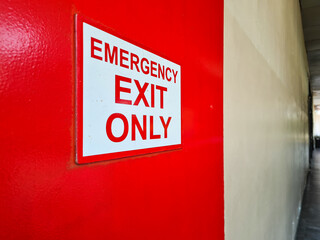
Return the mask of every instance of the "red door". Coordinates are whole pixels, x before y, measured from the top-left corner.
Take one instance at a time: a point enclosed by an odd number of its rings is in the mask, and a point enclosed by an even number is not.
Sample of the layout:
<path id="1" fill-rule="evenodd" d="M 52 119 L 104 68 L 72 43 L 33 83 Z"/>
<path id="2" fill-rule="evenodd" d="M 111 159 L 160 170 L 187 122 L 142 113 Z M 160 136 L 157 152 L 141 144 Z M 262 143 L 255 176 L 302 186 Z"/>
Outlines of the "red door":
<path id="1" fill-rule="evenodd" d="M 224 239 L 223 170 L 223 1 L 153 1 L 76 1 L 28 1 L 22 0 L 14 1 L 4 0 L 0 7 L 0 133 L 1 148 L 0 187 L 0 239 L 7 239 L 153 239 L 180 239 L 187 240 Z M 182 147 L 179 149 L 81 165 L 76 164 L 76 137 L 75 120 L 76 106 L 75 85 L 76 79 L 75 14 L 79 14 L 104 26 L 132 41 L 154 51 L 181 65 L 181 89 Z"/>

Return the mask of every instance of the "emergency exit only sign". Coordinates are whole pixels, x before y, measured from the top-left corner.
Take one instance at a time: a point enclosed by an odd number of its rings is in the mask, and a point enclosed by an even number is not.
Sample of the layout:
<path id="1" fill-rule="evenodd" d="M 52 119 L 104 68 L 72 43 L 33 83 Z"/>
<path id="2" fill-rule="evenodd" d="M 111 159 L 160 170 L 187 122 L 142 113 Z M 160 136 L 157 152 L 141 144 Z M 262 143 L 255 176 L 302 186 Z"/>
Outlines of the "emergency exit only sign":
<path id="1" fill-rule="evenodd" d="M 77 101 L 76 128 L 77 137 L 76 152 L 77 163 L 88 163 L 169 150 L 181 148 L 181 67 L 177 64 L 134 44 L 103 27 L 81 16 L 76 16 L 77 85 L 76 89 Z"/>

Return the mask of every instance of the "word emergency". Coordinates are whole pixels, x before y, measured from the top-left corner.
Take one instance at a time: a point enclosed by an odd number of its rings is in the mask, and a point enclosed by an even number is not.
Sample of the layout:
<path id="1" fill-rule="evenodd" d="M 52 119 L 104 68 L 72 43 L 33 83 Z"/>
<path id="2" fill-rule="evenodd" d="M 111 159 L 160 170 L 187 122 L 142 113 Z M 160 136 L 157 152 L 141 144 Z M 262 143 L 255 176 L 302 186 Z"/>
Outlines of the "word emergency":
<path id="1" fill-rule="evenodd" d="M 120 65 L 118 66 L 139 72 L 141 71 L 143 74 L 148 75 L 161 79 L 166 80 L 169 82 L 173 81 L 175 84 L 177 81 L 178 71 L 172 68 L 167 67 L 145 57 L 140 58 L 137 54 L 133 53 L 121 48 L 119 48 L 116 46 L 112 46 L 112 51 L 109 43 L 105 42 L 103 43 L 101 40 L 91 37 L 91 57 L 98 60 L 108 62 L 115 65 Z"/>

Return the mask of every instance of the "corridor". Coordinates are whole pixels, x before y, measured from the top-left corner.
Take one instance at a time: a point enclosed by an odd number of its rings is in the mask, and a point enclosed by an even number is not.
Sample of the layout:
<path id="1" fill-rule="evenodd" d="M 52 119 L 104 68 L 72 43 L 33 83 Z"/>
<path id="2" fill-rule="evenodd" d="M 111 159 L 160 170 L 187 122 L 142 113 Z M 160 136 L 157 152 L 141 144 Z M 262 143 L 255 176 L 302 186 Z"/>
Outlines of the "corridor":
<path id="1" fill-rule="evenodd" d="M 298 227 L 296 236 L 296 240 L 316 240 L 320 239 L 320 150 L 313 152 L 313 158 L 311 163 L 310 172 L 307 181 L 307 185 L 305 190 L 301 213 Z"/>

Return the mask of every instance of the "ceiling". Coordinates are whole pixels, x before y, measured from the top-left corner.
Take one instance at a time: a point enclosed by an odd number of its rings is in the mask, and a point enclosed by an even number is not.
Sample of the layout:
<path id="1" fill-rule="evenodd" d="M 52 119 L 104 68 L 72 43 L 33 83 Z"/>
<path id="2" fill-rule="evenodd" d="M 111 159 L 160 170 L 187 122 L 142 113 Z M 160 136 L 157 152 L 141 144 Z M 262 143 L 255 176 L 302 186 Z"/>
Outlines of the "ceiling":
<path id="1" fill-rule="evenodd" d="M 305 41 L 308 59 L 309 65 L 310 77 L 311 89 L 314 93 L 314 95 L 320 94 L 320 0 L 300 0 L 301 5 L 302 17 L 304 32 Z"/>

